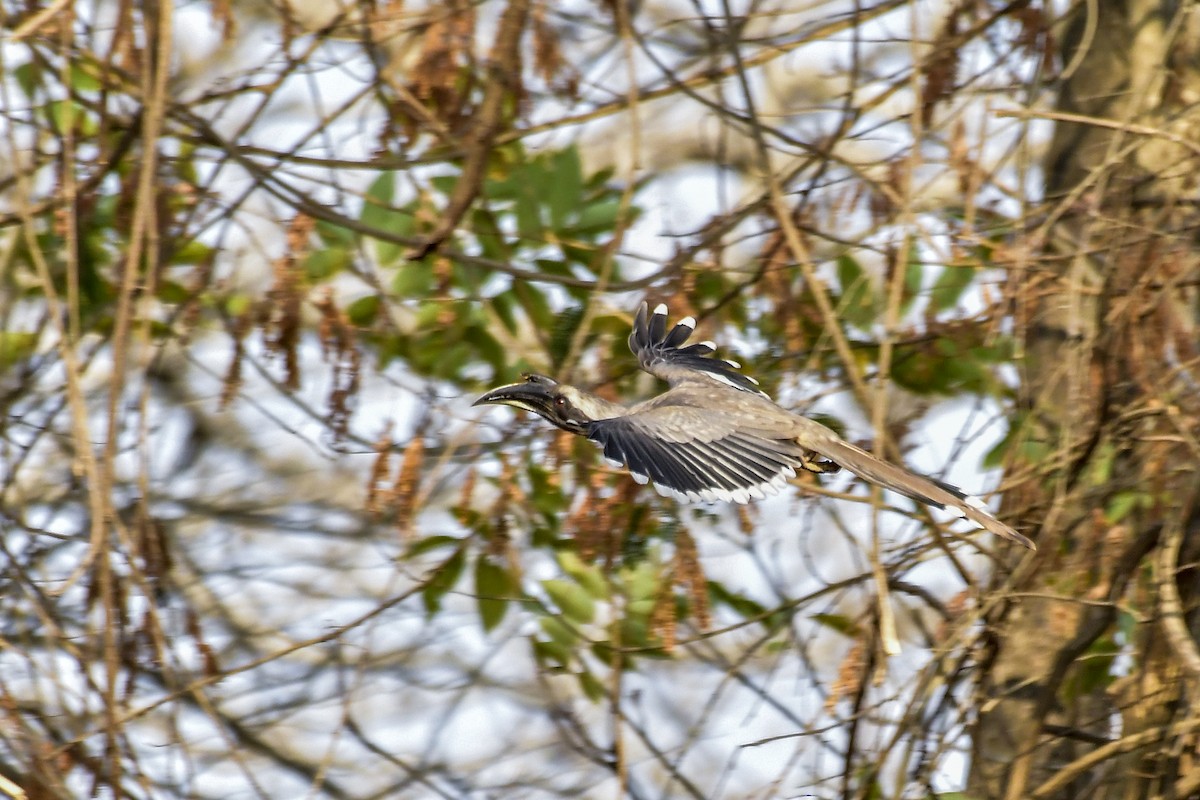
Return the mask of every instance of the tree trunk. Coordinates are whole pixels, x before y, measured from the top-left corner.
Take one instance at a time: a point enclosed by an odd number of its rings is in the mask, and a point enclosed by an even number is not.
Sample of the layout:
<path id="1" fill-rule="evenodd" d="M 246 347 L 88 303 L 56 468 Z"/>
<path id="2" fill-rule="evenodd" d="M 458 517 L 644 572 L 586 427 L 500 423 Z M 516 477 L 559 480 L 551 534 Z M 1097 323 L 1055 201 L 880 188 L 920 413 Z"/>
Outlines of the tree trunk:
<path id="1" fill-rule="evenodd" d="M 1012 603 L 991 619 L 992 646 L 984 659 L 968 794 L 973 798 L 1105 798 L 1184 797 L 1200 789 L 1194 762 L 1200 675 L 1195 607 L 1200 536 L 1197 467 L 1200 462 L 1200 374 L 1196 177 L 1200 175 L 1200 72 L 1197 67 L 1200 30 L 1193 6 L 1146 0 L 1101 0 L 1077 5 L 1062 37 L 1064 76 L 1046 168 L 1047 211 L 1040 226 L 1027 231 L 1028 262 L 1014 270 L 1016 331 L 1025 339 L 1022 410 L 1016 421 L 1005 502 L 1012 518 L 1038 533 L 1039 552 L 1011 574 Z"/>

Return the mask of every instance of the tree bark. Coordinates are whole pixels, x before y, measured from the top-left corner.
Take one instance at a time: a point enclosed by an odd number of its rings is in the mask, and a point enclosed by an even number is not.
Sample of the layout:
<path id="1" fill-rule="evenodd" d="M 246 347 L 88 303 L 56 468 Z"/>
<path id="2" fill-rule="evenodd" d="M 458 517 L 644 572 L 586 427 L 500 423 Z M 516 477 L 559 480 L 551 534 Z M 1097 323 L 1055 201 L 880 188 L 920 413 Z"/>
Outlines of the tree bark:
<path id="1" fill-rule="evenodd" d="M 1029 263 L 1014 273 L 1014 312 L 1025 349 L 1022 393 L 1005 502 L 1010 515 L 1038 534 L 1039 552 L 1015 574 L 1011 604 L 989 620 L 992 640 L 982 666 L 968 795 L 974 798 L 1126 798 L 1183 796 L 1195 774 L 1184 754 L 1196 747 L 1183 731 L 1197 715 L 1196 570 L 1188 567 L 1200 553 L 1197 466 L 1200 462 L 1200 373 L 1196 178 L 1200 175 L 1200 72 L 1197 67 L 1200 32 L 1193 6 L 1144 0 L 1078 3 L 1062 35 L 1063 78 L 1053 141 L 1045 164 L 1047 209 L 1043 224 L 1027 233 Z"/>

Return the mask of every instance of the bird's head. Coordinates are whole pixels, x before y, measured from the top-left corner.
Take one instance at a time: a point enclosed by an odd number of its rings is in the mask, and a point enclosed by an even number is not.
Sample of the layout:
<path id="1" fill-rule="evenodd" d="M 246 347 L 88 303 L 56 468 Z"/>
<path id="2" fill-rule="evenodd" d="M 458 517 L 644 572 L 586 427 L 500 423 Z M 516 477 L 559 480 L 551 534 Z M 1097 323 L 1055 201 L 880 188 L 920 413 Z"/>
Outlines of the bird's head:
<path id="1" fill-rule="evenodd" d="M 546 376 L 534 373 L 525 373 L 521 382 L 499 387 L 488 392 L 476 400 L 473 405 L 491 404 L 506 405 L 536 413 L 559 428 L 575 434 L 586 434 L 588 424 L 593 419 L 579 407 L 586 404 L 585 396 L 577 389 L 566 384 L 562 384 Z"/>

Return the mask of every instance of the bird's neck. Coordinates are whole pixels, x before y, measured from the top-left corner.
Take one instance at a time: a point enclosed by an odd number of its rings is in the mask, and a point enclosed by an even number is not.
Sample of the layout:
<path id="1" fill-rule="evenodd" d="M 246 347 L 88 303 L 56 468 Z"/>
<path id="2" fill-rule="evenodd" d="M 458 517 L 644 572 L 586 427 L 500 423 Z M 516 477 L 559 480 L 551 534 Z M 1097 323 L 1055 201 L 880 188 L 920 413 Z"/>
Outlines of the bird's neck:
<path id="1" fill-rule="evenodd" d="M 568 398 L 574 407 L 590 420 L 608 419 L 624 415 L 626 411 L 624 406 L 604 399 L 599 396 L 571 387 Z"/>

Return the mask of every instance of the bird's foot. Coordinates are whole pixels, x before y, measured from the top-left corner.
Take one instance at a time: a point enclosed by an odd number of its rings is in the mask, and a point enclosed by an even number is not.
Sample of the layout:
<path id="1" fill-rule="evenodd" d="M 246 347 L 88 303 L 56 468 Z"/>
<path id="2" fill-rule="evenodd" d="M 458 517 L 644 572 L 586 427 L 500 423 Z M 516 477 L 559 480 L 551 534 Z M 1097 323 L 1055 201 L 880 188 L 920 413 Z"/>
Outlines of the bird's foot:
<path id="1" fill-rule="evenodd" d="M 801 457 L 800 464 L 801 468 L 807 471 L 818 474 L 835 473 L 841 470 L 841 466 L 835 462 L 823 457 L 806 457 Z"/>

